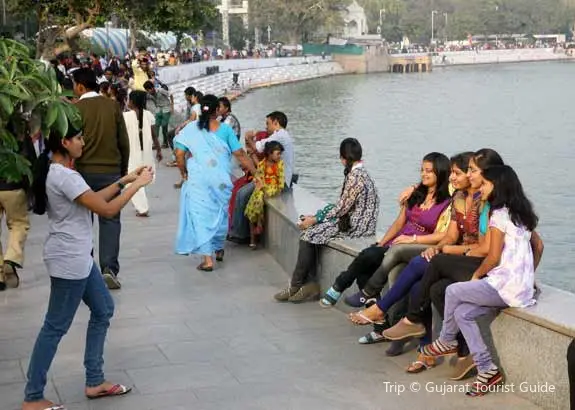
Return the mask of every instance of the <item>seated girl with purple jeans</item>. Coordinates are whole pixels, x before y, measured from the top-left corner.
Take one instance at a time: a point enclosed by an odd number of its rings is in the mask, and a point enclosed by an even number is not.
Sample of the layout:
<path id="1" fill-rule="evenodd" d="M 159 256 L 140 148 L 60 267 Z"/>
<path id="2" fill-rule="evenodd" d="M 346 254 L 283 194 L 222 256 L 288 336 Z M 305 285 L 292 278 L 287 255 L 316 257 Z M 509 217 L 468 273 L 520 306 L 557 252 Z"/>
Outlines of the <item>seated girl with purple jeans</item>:
<path id="1" fill-rule="evenodd" d="M 413 257 L 417 255 L 428 246 L 439 242 L 445 234 L 445 230 L 436 230 L 437 221 L 450 204 L 449 182 L 450 164 L 449 160 L 445 155 L 435 152 L 426 155 L 423 159 L 421 167 L 421 182 L 402 208 L 398 217 L 380 241 L 376 244 L 363 250 L 354 260 L 347 269 L 338 276 L 332 286 L 326 293 L 319 303 L 324 307 L 330 307 L 336 304 L 342 293 L 356 282 L 361 290 L 375 272 L 383 264 L 387 273 L 396 265 L 403 262 L 407 263 Z M 368 301 L 361 301 L 362 304 Z"/>
<path id="2" fill-rule="evenodd" d="M 527 307 L 534 304 L 534 264 L 531 243 L 531 236 L 537 225 L 538 218 L 524 192 L 518 177 L 511 167 L 505 165 L 489 168 L 483 171 L 484 182 L 481 190 L 483 199 L 489 201 L 491 208 L 489 231 L 491 235 L 489 253 L 474 274 L 471 281 L 451 284 L 446 291 L 444 318 L 441 334 L 437 340 L 421 349 L 422 354 L 431 358 L 456 354 L 458 348 L 457 333 L 462 332 L 478 370 L 478 374 L 471 388 L 466 394 L 472 396 L 481 396 L 489 392 L 491 386 L 501 383 L 503 379 L 502 373 L 494 363 L 491 355 L 482 337 L 476 318 L 496 310 L 511 307 Z"/>

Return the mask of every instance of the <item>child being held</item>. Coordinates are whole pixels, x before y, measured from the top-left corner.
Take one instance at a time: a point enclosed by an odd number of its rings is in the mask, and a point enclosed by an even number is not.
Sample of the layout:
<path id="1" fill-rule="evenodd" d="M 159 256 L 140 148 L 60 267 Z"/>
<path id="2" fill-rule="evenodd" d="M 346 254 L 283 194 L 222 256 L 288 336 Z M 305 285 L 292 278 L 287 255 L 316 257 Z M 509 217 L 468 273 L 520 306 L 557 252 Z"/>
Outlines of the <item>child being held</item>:
<path id="1" fill-rule="evenodd" d="M 255 154 L 252 158 L 257 166 L 257 177 L 259 177 L 256 183 L 256 187 L 246 207 L 245 214 L 250 222 L 250 247 L 255 250 L 257 238 L 263 231 L 264 205 L 264 199 L 278 195 L 284 188 L 285 183 L 284 170 L 284 164 L 281 158 L 284 148 L 281 143 L 274 141 L 270 141 L 265 144 L 264 151 L 264 159 L 260 161 Z"/>

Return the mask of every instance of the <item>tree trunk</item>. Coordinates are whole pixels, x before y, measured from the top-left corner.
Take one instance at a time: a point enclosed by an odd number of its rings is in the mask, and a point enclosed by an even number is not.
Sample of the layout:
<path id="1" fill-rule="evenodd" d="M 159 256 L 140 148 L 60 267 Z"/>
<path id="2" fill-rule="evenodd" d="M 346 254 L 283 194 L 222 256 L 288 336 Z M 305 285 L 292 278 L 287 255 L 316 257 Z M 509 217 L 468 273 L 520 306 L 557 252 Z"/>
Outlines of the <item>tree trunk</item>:
<path id="1" fill-rule="evenodd" d="M 176 35 L 176 41 L 175 52 L 176 52 L 178 56 L 180 52 L 183 35 L 183 33 L 179 32 Z"/>
<path id="2" fill-rule="evenodd" d="M 134 52 L 136 49 L 137 35 L 137 31 L 136 22 L 134 19 L 130 19 L 129 22 L 130 41 L 129 50 L 130 51 Z"/>

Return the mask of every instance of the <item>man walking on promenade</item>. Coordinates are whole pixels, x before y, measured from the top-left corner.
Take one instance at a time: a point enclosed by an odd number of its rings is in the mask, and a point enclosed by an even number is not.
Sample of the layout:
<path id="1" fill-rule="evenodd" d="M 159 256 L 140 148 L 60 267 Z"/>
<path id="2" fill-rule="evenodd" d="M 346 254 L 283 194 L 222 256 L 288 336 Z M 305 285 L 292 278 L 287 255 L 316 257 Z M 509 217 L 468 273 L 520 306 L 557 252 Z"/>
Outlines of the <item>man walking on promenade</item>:
<path id="1" fill-rule="evenodd" d="M 24 263 L 24 247 L 30 226 L 28 211 L 28 196 L 26 191 L 29 186 L 30 181 L 26 178 L 19 182 L 11 182 L 6 179 L 0 178 L 0 225 L 4 216 L 8 230 L 7 245 L 5 254 L 2 244 L 0 242 L 0 291 L 10 288 L 17 288 L 20 283 L 20 279 L 18 275 L 17 270 L 22 268 Z M 33 164 L 36 159 L 36 154 L 32 141 L 29 137 L 25 136 L 18 139 L 18 145 L 19 153 L 25 157 Z"/>
<path id="2" fill-rule="evenodd" d="M 85 144 L 82 156 L 76 163 L 76 167 L 93 191 L 98 191 L 114 183 L 127 173 L 130 150 L 128 136 L 122 113 L 118 104 L 110 99 L 101 96 L 96 92 L 97 82 L 94 72 L 89 69 L 79 69 L 74 74 L 74 92 L 79 98 L 77 105 L 82 117 L 83 127 L 83 133 Z M 119 254 L 121 228 L 120 213 L 112 218 L 99 217 L 99 261 L 101 270 L 107 285 L 111 289 L 119 289 L 121 285 L 117 277 L 120 269 L 118 258 Z"/>
<path id="3" fill-rule="evenodd" d="M 285 185 L 286 189 L 290 188 L 292 184 L 293 173 L 295 161 L 293 140 L 286 129 L 288 121 L 287 116 L 282 112 L 277 111 L 269 114 L 266 118 L 266 130 L 270 136 L 268 138 L 255 142 L 255 132 L 251 131 L 246 133 L 246 144 L 249 151 L 263 153 L 266 143 L 272 141 L 278 141 L 283 145 L 284 149 L 282 156 L 284 163 Z M 238 243 L 248 243 L 250 236 L 250 228 L 249 221 L 245 216 L 245 209 L 255 188 L 255 184 L 251 182 L 239 190 L 235 199 L 235 203 L 228 240 Z"/>
<path id="4" fill-rule="evenodd" d="M 158 139 L 160 139 L 160 129 L 163 134 L 163 141 L 162 148 L 169 148 L 169 142 L 168 128 L 172 111 L 173 111 L 174 105 L 173 96 L 166 90 L 162 88 L 156 88 L 152 81 L 146 81 L 143 86 L 148 94 L 147 100 L 148 102 L 147 110 L 151 112 L 155 115 L 155 132 Z"/>

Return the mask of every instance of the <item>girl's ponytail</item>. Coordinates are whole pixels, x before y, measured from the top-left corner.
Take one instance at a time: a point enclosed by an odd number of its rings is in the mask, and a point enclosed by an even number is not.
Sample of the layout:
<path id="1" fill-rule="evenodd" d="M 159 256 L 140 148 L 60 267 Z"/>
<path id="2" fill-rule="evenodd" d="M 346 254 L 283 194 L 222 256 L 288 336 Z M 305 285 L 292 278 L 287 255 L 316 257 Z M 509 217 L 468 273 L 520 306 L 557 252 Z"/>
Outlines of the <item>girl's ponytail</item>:
<path id="1" fill-rule="evenodd" d="M 33 203 L 32 209 L 35 214 L 41 215 L 45 214 L 47 205 L 46 186 L 46 181 L 50 164 L 50 147 L 46 143 L 46 147 L 35 162 L 33 170 L 33 181 L 32 185 Z"/>
<path id="2" fill-rule="evenodd" d="M 75 128 L 69 123 L 67 134 L 63 136 L 56 131 L 51 131 L 50 136 L 45 141 L 45 147 L 43 151 L 35 162 L 32 172 L 33 174 L 32 192 L 33 198 L 33 204 L 32 209 L 35 214 L 42 215 L 46 212 L 48 203 L 47 199 L 46 184 L 48 174 L 51 162 L 51 155 L 54 153 L 59 153 L 63 155 L 67 155 L 67 151 L 62 142 L 63 138 L 69 140 L 81 134 L 79 130 Z"/>
<path id="3" fill-rule="evenodd" d="M 137 108 L 137 115 L 139 134 L 140 149 L 143 150 L 144 148 L 143 133 L 143 115 L 146 108 L 147 98 L 147 93 L 144 91 L 140 91 L 136 90 L 131 92 L 129 96 L 130 102 L 133 107 Z"/>
<path id="4" fill-rule="evenodd" d="M 200 102 L 201 108 L 201 114 L 198 121 L 198 128 L 201 130 L 209 130 L 209 122 L 211 118 L 216 116 L 218 111 L 219 103 L 218 97 L 214 95 L 207 95 L 202 98 Z"/>

